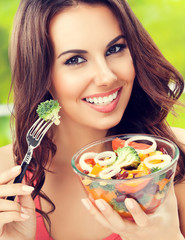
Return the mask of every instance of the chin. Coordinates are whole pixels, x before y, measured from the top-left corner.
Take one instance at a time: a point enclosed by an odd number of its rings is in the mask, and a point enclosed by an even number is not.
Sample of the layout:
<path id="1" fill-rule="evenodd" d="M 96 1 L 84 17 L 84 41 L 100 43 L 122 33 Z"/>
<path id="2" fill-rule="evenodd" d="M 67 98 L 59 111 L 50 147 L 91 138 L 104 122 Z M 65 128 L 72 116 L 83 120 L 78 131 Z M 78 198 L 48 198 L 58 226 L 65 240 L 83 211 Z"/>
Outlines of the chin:
<path id="1" fill-rule="evenodd" d="M 121 121 L 122 115 L 120 118 L 112 119 L 114 118 L 110 119 L 103 119 L 100 123 L 99 121 L 98 127 L 96 124 L 96 128 L 100 130 L 108 130 L 116 126 Z"/>

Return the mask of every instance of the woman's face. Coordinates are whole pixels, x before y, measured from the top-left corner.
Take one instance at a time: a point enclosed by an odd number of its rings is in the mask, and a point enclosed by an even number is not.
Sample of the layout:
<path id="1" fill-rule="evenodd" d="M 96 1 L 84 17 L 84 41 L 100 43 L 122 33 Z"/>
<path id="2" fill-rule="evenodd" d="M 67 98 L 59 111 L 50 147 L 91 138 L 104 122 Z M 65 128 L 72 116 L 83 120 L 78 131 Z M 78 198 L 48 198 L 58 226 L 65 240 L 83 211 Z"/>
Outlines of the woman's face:
<path id="1" fill-rule="evenodd" d="M 93 5 L 80 4 L 78 6 L 67 8 L 52 19 L 50 26 L 50 35 L 53 43 L 55 56 L 54 63 L 52 70 L 52 94 L 59 102 L 62 108 L 61 113 L 62 124 L 75 123 L 88 127 L 103 130 L 108 129 L 119 123 L 128 103 L 130 97 L 135 76 L 135 72 L 129 50 L 124 35 L 121 31 L 117 19 L 107 7 L 100 5 Z"/>

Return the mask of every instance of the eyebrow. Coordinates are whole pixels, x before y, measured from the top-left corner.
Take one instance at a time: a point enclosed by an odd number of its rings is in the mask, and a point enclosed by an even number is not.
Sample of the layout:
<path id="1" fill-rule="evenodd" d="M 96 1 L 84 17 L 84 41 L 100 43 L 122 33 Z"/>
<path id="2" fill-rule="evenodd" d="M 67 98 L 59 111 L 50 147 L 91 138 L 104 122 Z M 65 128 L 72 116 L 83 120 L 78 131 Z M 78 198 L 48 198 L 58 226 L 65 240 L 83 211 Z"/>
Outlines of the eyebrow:
<path id="1" fill-rule="evenodd" d="M 88 52 L 86 50 L 76 49 L 72 49 L 70 50 L 65 51 L 60 54 L 59 54 L 57 58 L 59 58 L 63 55 L 70 53 L 80 54 L 84 54 Z M 106 47 L 108 48 L 109 47 L 115 43 L 119 40 L 121 39 L 125 39 L 125 36 L 124 35 L 120 35 L 118 36 L 112 40 L 112 41 L 108 43 Z"/>
<path id="2" fill-rule="evenodd" d="M 66 51 L 65 51 L 58 55 L 60 56 L 56 57 L 59 58 L 63 55 L 70 53 L 81 54 L 87 53 L 87 51 L 78 49 L 74 49 Z"/>
<path id="3" fill-rule="evenodd" d="M 118 36 L 106 45 L 108 46 L 106 47 L 109 47 L 115 43 L 119 40 L 121 39 L 125 39 L 125 36 L 124 35 L 120 35 Z"/>

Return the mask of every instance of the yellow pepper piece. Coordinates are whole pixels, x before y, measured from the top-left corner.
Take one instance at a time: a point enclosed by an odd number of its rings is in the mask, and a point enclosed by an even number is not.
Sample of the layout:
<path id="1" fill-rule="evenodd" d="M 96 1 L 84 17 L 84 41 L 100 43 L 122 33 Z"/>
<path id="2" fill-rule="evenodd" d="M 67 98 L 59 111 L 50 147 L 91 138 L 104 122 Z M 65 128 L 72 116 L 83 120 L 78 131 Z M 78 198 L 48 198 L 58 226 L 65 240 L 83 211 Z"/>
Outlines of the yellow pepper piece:
<path id="1" fill-rule="evenodd" d="M 145 154 L 139 153 L 140 160 L 143 161 L 145 161 L 143 160 L 149 156 L 149 154 Z"/>
<path id="2" fill-rule="evenodd" d="M 99 163 L 96 163 L 93 168 L 90 174 L 96 175 L 96 177 L 99 173 L 100 172 L 103 170 Z"/>
<path id="3" fill-rule="evenodd" d="M 143 169 L 145 170 L 141 171 L 136 175 L 135 176 L 135 177 L 139 177 L 147 175 L 150 173 L 149 169 Z"/>
<path id="4" fill-rule="evenodd" d="M 133 174 L 129 173 L 127 178 L 130 178 L 128 179 L 133 178 Z"/>
<path id="5" fill-rule="evenodd" d="M 147 175 L 150 173 L 150 169 L 149 171 L 148 167 L 146 167 L 146 166 L 143 162 L 138 166 L 137 170 L 139 171 L 137 175 L 134 177 L 139 177 Z"/>
<path id="6" fill-rule="evenodd" d="M 137 169 L 137 170 L 141 171 L 145 170 L 149 170 L 148 169 L 144 163 L 142 161 L 141 165 L 140 163 Z"/>
<path id="7" fill-rule="evenodd" d="M 149 156 L 157 155 L 161 155 L 164 154 L 160 151 L 155 151 L 150 153 L 149 152 Z"/>

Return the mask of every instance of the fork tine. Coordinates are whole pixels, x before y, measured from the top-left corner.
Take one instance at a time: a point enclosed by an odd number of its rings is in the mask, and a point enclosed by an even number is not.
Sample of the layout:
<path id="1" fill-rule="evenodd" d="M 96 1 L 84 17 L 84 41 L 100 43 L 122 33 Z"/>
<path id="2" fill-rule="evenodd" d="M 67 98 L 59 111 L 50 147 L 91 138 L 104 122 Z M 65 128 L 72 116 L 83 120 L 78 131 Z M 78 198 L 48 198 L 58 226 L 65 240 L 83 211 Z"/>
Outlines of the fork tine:
<path id="1" fill-rule="evenodd" d="M 40 142 L 46 133 L 53 123 L 53 121 L 50 121 L 50 124 L 49 122 L 48 126 L 44 129 L 45 130 L 40 133 L 40 136 L 37 136 L 37 140 Z"/>
<path id="2" fill-rule="evenodd" d="M 43 119 L 39 118 L 38 118 L 36 122 L 32 125 L 28 131 L 28 135 L 29 133 L 31 135 L 35 130 L 36 132 L 36 128 L 37 129 L 41 126 L 44 121 Z"/>
<path id="3" fill-rule="evenodd" d="M 34 130 L 33 137 L 37 139 L 40 134 L 41 134 L 43 129 L 47 126 L 49 122 L 52 122 L 49 120 L 45 122 L 42 126 L 40 124 L 39 128 L 35 129 L 37 130 L 35 132 Z"/>
<path id="4" fill-rule="evenodd" d="M 43 124 L 43 126 L 40 129 L 39 128 L 37 133 L 35 132 L 35 134 L 34 134 L 35 136 L 32 136 L 38 139 L 39 135 L 42 133 L 42 130 L 45 128 L 45 126 L 47 126 L 48 123 L 52 122 L 53 123 L 55 119 L 53 116 L 51 119 L 46 121 L 45 124 Z M 40 127 L 41 124 L 39 126 Z M 48 129 L 49 129 L 49 128 Z M 36 135 L 35 134 L 36 134 Z"/>

